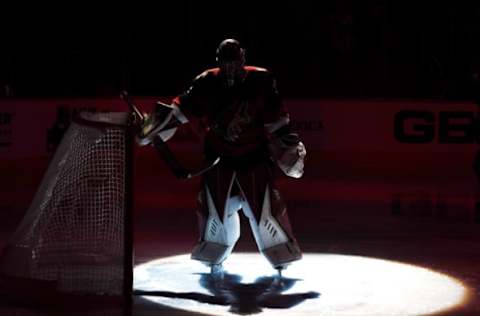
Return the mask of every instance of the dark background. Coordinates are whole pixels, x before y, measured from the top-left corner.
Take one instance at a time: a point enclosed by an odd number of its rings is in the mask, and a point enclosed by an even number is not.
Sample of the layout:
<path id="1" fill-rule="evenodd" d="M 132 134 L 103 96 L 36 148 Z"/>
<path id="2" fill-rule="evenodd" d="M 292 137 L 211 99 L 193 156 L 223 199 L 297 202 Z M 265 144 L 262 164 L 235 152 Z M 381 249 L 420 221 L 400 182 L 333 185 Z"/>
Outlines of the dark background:
<path id="1" fill-rule="evenodd" d="M 204 69 L 215 65 L 215 49 L 222 39 L 232 37 L 239 39 L 247 50 L 247 60 L 249 64 L 267 67 L 277 75 L 283 95 L 289 98 L 346 97 L 387 97 L 465 99 L 472 97 L 472 75 L 480 62 L 480 1 L 444 1 L 328 0 L 323 1 L 159 1 L 155 6 L 141 8 L 113 2 L 109 8 L 88 7 L 69 4 L 69 8 L 24 7 L 11 12 L 4 7 L 2 11 L 0 70 L 1 96 L 30 97 L 81 97 L 117 95 L 121 89 L 128 89 L 132 94 L 172 96 L 182 91 L 195 76 Z"/>

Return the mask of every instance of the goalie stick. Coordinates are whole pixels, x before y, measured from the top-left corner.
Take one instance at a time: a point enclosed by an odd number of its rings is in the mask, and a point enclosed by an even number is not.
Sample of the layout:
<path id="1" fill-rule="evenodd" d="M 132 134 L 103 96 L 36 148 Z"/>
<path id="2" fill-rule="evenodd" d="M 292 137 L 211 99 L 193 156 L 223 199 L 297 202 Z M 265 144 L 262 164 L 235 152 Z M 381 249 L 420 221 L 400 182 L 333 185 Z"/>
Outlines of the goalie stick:
<path id="1" fill-rule="evenodd" d="M 213 160 L 206 161 L 201 167 L 195 170 L 191 170 L 182 165 L 168 146 L 167 143 L 162 140 L 160 136 L 156 135 L 153 139 L 152 144 L 157 151 L 168 167 L 177 178 L 186 179 L 194 177 L 202 174 L 207 171 L 213 167 L 220 161 L 219 157 Z M 145 117 L 135 104 L 129 95 L 126 91 L 121 91 L 120 98 L 126 102 L 131 112 L 135 116 L 134 123 L 137 127 L 142 125 L 145 119 Z"/>

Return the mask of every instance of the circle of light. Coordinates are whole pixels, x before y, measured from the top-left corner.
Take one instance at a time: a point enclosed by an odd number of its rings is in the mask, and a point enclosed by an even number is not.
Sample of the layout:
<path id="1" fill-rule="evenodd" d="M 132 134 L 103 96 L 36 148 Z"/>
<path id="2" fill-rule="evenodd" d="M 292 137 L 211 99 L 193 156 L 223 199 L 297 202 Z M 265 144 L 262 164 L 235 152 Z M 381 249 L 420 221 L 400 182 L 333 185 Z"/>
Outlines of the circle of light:
<path id="1" fill-rule="evenodd" d="M 313 291 L 320 293 L 319 298 L 309 299 L 289 309 L 263 309 L 261 315 L 332 315 L 379 315 L 383 316 L 398 315 L 424 315 L 450 309 L 465 301 L 468 291 L 460 282 L 449 276 L 424 268 L 408 264 L 367 257 L 327 254 L 304 254 L 302 260 L 295 262 L 284 271 L 283 277 L 301 279 L 290 289 L 281 294 L 303 293 Z M 134 268 L 134 286 L 135 290 L 165 291 L 181 293 L 194 292 L 212 295 L 199 284 L 200 273 L 209 273 L 209 268 L 198 262 L 190 259 L 190 255 L 180 255 L 153 260 Z M 275 271 L 262 255 L 250 253 L 237 253 L 230 256 L 224 263 L 224 268 L 228 273 L 242 275 L 242 283 L 253 283 L 257 277 L 276 275 Z M 233 315 L 228 311 L 229 307 L 203 303 L 186 299 L 151 296 L 144 296 L 149 300 L 164 305 L 184 310 L 213 315 Z"/>

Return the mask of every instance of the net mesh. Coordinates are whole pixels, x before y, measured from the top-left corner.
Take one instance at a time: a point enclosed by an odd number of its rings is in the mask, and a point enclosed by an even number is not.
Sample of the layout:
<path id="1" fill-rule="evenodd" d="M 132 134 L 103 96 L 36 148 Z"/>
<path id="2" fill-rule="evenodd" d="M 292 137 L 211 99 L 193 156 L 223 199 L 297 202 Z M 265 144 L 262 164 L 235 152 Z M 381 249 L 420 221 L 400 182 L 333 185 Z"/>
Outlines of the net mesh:
<path id="1" fill-rule="evenodd" d="M 4 275 L 47 281 L 55 281 L 57 289 L 62 292 L 73 292 L 118 295 L 122 294 L 124 282 L 126 212 L 127 150 L 127 113 L 83 113 L 80 120 L 72 123 L 60 143 L 31 205 L 17 230 L 8 244 L 2 258 L 2 271 Z"/>

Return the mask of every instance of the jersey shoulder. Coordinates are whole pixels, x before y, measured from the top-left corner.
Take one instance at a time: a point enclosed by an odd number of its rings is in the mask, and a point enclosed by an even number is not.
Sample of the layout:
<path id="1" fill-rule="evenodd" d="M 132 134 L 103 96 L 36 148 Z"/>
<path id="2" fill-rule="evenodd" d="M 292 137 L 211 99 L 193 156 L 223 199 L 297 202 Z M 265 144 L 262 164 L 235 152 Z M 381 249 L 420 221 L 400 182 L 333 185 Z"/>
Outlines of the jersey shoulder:
<path id="1" fill-rule="evenodd" d="M 263 82 L 266 84 L 269 84 L 275 81 L 274 75 L 268 70 L 269 69 L 253 66 L 245 66 L 244 68 L 247 72 L 247 77 L 251 80 Z"/>
<path id="2" fill-rule="evenodd" d="M 251 74 L 268 75 L 271 73 L 265 68 L 254 66 L 244 66 L 244 68 L 247 72 L 247 73 Z"/>
<path id="3" fill-rule="evenodd" d="M 217 77 L 219 73 L 219 69 L 218 67 L 216 68 L 211 68 L 204 71 L 197 76 L 196 76 L 194 80 L 196 81 L 201 80 L 208 80 L 208 79 Z"/>

